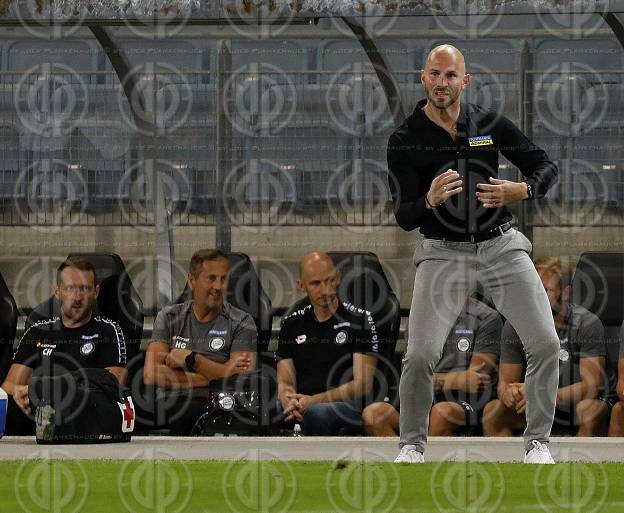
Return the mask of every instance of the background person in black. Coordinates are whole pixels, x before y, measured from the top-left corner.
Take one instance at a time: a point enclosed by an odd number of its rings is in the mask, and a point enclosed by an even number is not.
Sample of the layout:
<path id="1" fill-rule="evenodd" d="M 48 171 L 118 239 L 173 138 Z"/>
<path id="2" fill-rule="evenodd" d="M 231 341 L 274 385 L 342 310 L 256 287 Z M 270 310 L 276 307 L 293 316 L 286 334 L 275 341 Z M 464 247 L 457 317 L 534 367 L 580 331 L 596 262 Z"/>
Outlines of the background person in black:
<path id="1" fill-rule="evenodd" d="M 20 341 L 11 366 L 2 387 L 13 399 L 9 404 L 7 419 L 7 434 L 34 434 L 34 428 L 28 394 L 30 376 L 56 376 L 83 368 L 106 368 L 122 385 L 126 379 L 126 346 L 121 328 L 112 320 L 92 314 L 99 290 L 94 266 L 84 258 L 74 257 L 63 262 L 57 270 L 57 285 L 54 293 L 60 303 L 61 316 L 43 320 L 28 328 Z"/>
<path id="2" fill-rule="evenodd" d="M 461 102 L 462 91 L 471 84 L 463 56 L 458 49 L 450 45 L 441 45 L 430 51 L 420 75 L 426 97 L 389 139 L 387 155 L 390 174 L 389 183 L 394 202 L 396 222 L 407 231 L 419 227 L 425 238 L 417 245 L 414 258 L 416 270 L 408 330 L 408 342 L 399 388 L 402 407 L 400 419 L 400 451 L 395 462 L 423 463 L 433 391 L 433 372 L 441 356 L 444 343 L 467 298 L 480 283 L 498 311 L 514 326 L 530 356 L 526 384 L 528 406 L 525 436 L 525 463 L 554 463 L 547 447 L 554 413 L 557 386 L 558 340 L 546 295 L 528 255 L 532 248 L 530 241 L 510 225 L 511 213 L 505 206 L 520 200 L 544 196 L 556 179 L 557 168 L 544 151 L 537 147 L 507 118 L 477 105 Z M 526 177 L 524 183 L 498 179 L 499 151 Z"/>
<path id="3" fill-rule="evenodd" d="M 577 436 L 603 436 L 607 433 L 609 405 L 600 395 L 608 381 L 605 374 L 606 347 L 604 340 L 604 328 L 599 318 L 580 305 L 569 303 L 571 271 L 556 257 L 543 257 L 534 262 L 547 294 L 560 341 L 559 358 L 559 384 L 554 422 L 556 427 L 567 433 L 572 429 L 577 430 Z M 499 399 L 490 402 L 485 409 L 483 427 L 485 436 L 511 436 L 526 427 L 525 413 L 526 401 L 523 381 L 526 359 L 519 337 L 510 324 L 506 323 L 502 334 L 498 395 Z"/>
<path id="4" fill-rule="evenodd" d="M 314 252 L 304 255 L 300 264 L 298 286 L 307 294 L 310 304 L 293 312 L 283 319 L 279 336 L 277 373 L 279 404 L 282 408 L 287 422 L 291 421 L 301 423 L 304 435 L 336 435 L 343 429 L 361 425 L 361 413 L 366 396 L 372 392 L 379 345 L 376 325 L 370 313 L 347 302 L 342 302 L 336 292 L 341 279 L 330 257 L 326 253 Z"/>
<path id="5" fill-rule="evenodd" d="M 435 370 L 434 377 L 435 396 L 430 418 L 428 434 L 432 436 L 452 436 L 467 426 L 472 431 L 479 427 L 483 409 L 490 399 L 495 388 L 497 362 L 500 348 L 500 339 L 502 328 L 502 320 L 497 312 L 478 300 L 469 297 L 464 310 L 458 318 L 445 343 L 442 357 Z M 364 426 L 367 434 L 371 436 L 396 436 L 399 432 L 399 411 L 389 402 L 376 402 L 366 407 L 362 414 Z"/>

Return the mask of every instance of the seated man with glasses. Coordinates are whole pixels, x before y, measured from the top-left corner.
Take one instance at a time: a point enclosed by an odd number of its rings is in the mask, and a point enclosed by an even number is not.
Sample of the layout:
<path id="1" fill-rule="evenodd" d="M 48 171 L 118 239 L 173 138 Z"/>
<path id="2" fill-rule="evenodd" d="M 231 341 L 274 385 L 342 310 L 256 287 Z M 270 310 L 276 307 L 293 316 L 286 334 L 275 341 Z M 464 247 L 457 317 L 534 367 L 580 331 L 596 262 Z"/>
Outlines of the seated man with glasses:
<path id="1" fill-rule="evenodd" d="M 20 341 L 11 366 L 2 387 L 11 398 L 8 404 L 6 434 L 17 435 L 34 434 L 35 429 L 29 397 L 29 382 L 33 376 L 58 376 L 83 369 L 107 369 L 121 385 L 126 381 L 126 345 L 123 333 L 119 325 L 110 319 L 93 314 L 99 290 L 95 269 L 91 262 L 81 257 L 72 257 L 62 262 L 57 271 L 57 285 L 54 293 L 60 304 L 60 315 L 38 321 L 26 330 Z"/>

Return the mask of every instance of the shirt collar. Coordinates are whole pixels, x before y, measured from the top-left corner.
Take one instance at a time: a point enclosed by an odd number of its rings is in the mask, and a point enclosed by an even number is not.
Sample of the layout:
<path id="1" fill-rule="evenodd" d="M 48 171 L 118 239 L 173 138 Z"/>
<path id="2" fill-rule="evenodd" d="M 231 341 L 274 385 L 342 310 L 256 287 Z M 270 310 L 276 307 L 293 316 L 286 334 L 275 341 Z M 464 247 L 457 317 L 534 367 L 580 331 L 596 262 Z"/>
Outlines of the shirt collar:
<path id="1" fill-rule="evenodd" d="M 224 300 L 220 309 L 219 314 L 214 318 L 216 319 L 220 316 L 227 318 L 229 318 L 231 310 L 231 304 Z M 183 315 L 186 315 L 190 313 L 191 316 L 197 320 L 192 309 L 193 305 L 193 301 L 191 298 L 185 305 L 183 311 Z"/>
<path id="2" fill-rule="evenodd" d="M 421 128 L 433 125 L 440 128 L 439 126 L 429 119 L 422 109 L 427 104 L 427 99 L 423 97 L 418 103 L 412 114 L 408 119 L 408 123 L 411 129 Z M 457 133 L 459 137 L 468 137 L 468 129 L 471 107 L 469 103 L 461 102 L 459 118 L 457 124 Z"/>

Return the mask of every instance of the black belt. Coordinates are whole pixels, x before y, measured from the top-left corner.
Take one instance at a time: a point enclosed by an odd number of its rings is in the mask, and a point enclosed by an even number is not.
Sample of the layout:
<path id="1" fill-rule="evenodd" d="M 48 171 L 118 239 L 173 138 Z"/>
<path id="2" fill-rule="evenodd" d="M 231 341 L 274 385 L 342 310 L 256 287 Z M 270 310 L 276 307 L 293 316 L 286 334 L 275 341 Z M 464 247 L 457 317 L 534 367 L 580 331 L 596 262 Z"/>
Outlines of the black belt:
<path id="1" fill-rule="evenodd" d="M 464 242 L 477 243 L 497 237 L 503 234 L 512 228 L 511 222 L 507 222 L 491 230 L 472 234 L 451 234 L 443 236 L 428 235 L 424 235 L 425 238 L 445 241 L 458 242 Z"/>

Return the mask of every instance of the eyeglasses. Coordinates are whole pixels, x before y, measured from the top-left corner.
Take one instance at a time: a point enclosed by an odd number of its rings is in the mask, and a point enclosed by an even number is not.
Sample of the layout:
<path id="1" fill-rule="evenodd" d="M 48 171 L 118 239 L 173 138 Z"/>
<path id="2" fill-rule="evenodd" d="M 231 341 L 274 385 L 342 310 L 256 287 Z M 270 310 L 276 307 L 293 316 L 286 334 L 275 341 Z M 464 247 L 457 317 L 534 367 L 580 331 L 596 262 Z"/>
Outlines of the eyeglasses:
<path id="1" fill-rule="evenodd" d="M 85 294 L 90 293 L 94 290 L 94 287 L 89 285 L 73 286 L 75 285 L 69 285 L 65 286 L 62 286 L 63 291 L 70 294 L 76 292 L 78 289 L 81 293 Z"/>

